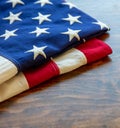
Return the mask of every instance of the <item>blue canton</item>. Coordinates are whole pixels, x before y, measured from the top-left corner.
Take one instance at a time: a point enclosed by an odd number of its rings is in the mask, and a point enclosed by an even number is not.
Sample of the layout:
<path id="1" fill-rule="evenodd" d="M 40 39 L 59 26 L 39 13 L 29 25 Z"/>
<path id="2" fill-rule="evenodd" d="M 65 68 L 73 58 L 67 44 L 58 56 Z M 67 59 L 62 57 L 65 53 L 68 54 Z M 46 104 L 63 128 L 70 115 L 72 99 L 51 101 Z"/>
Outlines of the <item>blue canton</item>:
<path id="1" fill-rule="evenodd" d="M 109 30 L 108 26 L 101 22 L 84 13 L 71 3 L 66 2 L 62 0 L 1 0 L 0 3 L 0 55 L 6 57 L 11 61 L 17 66 L 19 70 L 24 70 L 32 66 L 36 66 L 41 64 L 52 57 L 70 48 L 91 38 L 101 34 Z"/>

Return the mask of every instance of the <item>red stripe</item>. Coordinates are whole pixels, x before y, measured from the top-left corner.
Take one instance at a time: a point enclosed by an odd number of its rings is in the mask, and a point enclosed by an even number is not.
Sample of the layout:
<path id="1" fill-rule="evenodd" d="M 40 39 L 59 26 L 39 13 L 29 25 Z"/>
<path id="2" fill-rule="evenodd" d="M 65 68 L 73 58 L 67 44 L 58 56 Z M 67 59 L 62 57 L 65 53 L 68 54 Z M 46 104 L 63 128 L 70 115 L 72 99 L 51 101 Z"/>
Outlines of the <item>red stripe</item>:
<path id="1" fill-rule="evenodd" d="M 88 41 L 85 43 L 81 44 L 75 48 L 77 48 L 77 49 L 84 53 L 87 59 L 87 63 L 89 63 L 99 60 L 104 57 L 107 56 L 107 55 L 112 53 L 112 50 L 107 44 L 100 40 L 96 39 L 92 39 Z"/>
<path id="2" fill-rule="evenodd" d="M 48 63 L 44 65 L 39 68 L 35 69 L 25 72 L 24 73 L 25 76 L 28 82 L 30 88 L 35 86 L 53 77 L 59 75 L 59 70 L 57 66 L 53 61 L 49 61 Z"/>

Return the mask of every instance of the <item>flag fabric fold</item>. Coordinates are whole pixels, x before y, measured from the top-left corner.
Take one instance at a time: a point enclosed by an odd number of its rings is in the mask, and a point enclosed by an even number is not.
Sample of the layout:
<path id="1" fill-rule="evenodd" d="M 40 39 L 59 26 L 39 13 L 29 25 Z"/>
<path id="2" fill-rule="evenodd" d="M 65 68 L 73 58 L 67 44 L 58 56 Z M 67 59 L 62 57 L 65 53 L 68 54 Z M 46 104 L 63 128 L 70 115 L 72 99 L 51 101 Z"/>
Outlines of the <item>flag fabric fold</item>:
<path id="1" fill-rule="evenodd" d="M 56 57 L 54 57 L 44 65 L 40 66 L 35 69 L 31 69 L 23 72 L 21 72 L 11 79 L 7 81 L 0 85 L 0 102 L 1 102 L 18 94 L 35 86 L 53 77 L 69 72 L 84 65 L 88 64 L 101 59 L 104 57 L 105 57 L 112 53 L 112 50 L 110 46 L 103 42 L 97 39 L 92 39 L 88 41 L 73 48 L 68 50 Z"/>
<path id="2" fill-rule="evenodd" d="M 0 84 L 8 80 L 14 76 L 19 72 L 29 69 L 34 66 L 38 66 L 42 64 L 59 54 L 79 44 L 84 42 L 89 39 L 97 36 L 104 33 L 109 30 L 109 27 L 105 24 L 97 20 L 80 10 L 74 5 L 65 1 L 61 0 L 5 0 L 1 0 L 0 3 L 0 17 L 0 25 L 1 23 L 0 32 Z"/>

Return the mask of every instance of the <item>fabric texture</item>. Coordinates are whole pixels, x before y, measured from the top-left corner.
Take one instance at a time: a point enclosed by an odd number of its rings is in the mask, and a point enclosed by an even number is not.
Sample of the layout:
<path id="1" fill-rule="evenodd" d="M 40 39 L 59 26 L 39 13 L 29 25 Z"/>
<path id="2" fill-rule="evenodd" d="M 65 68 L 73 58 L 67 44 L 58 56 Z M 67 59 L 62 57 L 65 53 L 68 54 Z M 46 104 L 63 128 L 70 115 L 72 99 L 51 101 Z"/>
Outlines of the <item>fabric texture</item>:
<path id="1" fill-rule="evenodd" d="M 12 69 L 16 71 L 8 76 L 4 74 L 6 77 L 0 80 L 0 84 L 12 77 L 18 72 L 26 70 L 34 66 L 38 66 L 42 64 L 59 54 L 79 44 L 84 42 L 89 39 L 97 36 L 109 30 L 108 26 L 101 22 L 88 15 L 79 9 L 74 5 L 70 3 L 66 2 L 62 0 L 7 0 L 1 0 L 0 3 L 0 17 L 0 25 L 1 23 L 0 32 L 0 65 L 3 63 L 1 57 L 7 59 L 13 63 Z M 4 68 L 5 72 L 9 72 L 11 70 L 11 66 L 8 68 Z M 0 70 L 0 78 L 4 75 L 2 73 Z M 16 70 L 17 67 L 17 72 Z"/>
<path id="2" fill-rule="evenodd" d="M 78 45 L 78 46 L 67 51 L 57 57 L 54 58 L 50 58 L 52 59 L 44 65 L 41 66 L 35 69 L 33 69 L 23 72 L 20 73 L 11 79 L 4 83 L 0 85 L 0 102 L 1 102 L 20 93 L 41 83 L 53 77 L 69 72 L 84 65 L 88 64 L 101 59 L 112 53 L 112 50 L 109 45 L 97 39 L 92 39 L 82 44 Z"/>

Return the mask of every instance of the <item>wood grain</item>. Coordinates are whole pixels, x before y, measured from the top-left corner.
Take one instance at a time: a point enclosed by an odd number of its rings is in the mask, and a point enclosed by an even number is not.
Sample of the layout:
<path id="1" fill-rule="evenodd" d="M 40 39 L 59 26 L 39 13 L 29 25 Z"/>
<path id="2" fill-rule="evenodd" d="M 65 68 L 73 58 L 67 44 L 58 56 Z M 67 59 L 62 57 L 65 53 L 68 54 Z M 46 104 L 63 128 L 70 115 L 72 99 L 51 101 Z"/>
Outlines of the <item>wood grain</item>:
<path id="1" fill-rule="evenodd" d="M 0 104 L 0 128 L 120 128 L 120 65 L 120 6 L 120 2 L 117 0 L 103 0 L 105 1 L 97 0 L 75 0 L 68 0 L 78 5 L 78 7 L 97 19 L 101 20 L 106 23 L 111 27 L 111 31 L 109 33 L 99 37 L 101 39 L 105 41 L 112 47 L 113 51 L 112 55 L 94 63 L 89 65 L 84 66 L 70 73 L 57 77 L 46 82 L 37 87 L 30 90 L 8 100 Z"/>

